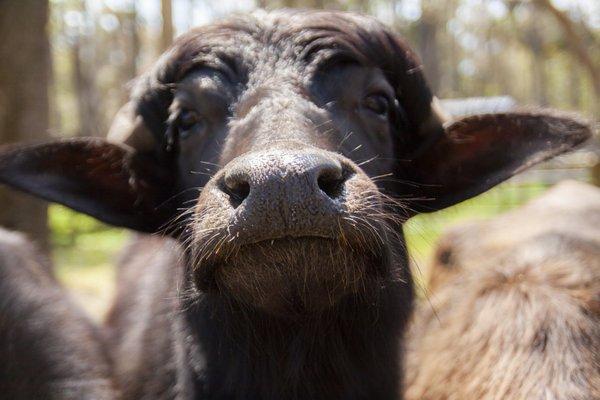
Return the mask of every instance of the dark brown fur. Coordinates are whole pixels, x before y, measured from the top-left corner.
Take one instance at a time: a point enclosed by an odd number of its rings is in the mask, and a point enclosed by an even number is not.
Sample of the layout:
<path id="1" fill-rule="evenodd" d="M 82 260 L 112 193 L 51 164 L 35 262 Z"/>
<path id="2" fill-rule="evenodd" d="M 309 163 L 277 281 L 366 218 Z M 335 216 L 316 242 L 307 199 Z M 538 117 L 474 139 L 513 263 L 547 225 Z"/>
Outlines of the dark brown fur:
<path id="1" fill-rule="evenodd" d="M 475 223 L 454 229 L 443 237 L 431 274 L 431 304 L 423 302 L 416 313 L 408 341 L 406 399 L 432 400 L 453 399 L 475 400 L 500 399 L 514 400 L 529 399 L 554 399 L 579 400 L 600 398 L 600 189 L 575 182 L 564 182 L 525 206 L 490 221 Z"/>
<path id="2" fill-rule="evenodd" d="M 97 330 L 54 279 L 50 264 L 24 236 L 0 229 L 0 361 L 0 398 L 13 400 L 48 399 L 117 399 L 110 376 L 109 364 L 105 349 L 100 345 L 101 339 Z"/>

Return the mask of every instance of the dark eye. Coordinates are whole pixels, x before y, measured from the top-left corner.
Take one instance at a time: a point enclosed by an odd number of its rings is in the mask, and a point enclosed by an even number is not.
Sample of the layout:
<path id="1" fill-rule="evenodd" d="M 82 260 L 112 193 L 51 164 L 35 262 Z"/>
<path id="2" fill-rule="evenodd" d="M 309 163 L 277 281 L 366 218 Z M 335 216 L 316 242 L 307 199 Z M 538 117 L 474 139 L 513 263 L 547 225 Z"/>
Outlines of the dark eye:
<path id="1" fill-rule="evenodd" d="M 373 94 L 366 97 L 363 102 L 363 106 L 370 111 L 382 117 L 387 117 L 389 113 L 390 109 L 390 102 L 388 98 L 384 95 L 380 94 Z"/>
<path id="2" fill-rule="evenodd" d="M 179 115 L 177 119 L 177 126 L 179 130 L 179 135 L 181 138 L 185 138 L 191 134 L 194 130 L 199 128 L 199 127 L 203 126 L 203 119 L 196 112 L 189 110 L 183 110 Z"/>

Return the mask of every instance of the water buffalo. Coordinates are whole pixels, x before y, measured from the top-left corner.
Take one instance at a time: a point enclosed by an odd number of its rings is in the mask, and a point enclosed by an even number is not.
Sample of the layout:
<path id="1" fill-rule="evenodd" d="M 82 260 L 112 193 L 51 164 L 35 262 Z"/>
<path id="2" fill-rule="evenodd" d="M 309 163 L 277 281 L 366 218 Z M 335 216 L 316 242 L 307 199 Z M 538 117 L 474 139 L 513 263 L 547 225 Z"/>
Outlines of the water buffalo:
<path id="1" fill-rule="evenodd" d="M 572 148 L 589 137 L 589 125 L 570 116 L 548 111 L 519 111 L 471 116 L 450 122 L 427 86 L 419 60 L 399 36 L 373 18 L 343 12 L 279 11 L 238 16 L 184 33 L 134 85 L 130 100 L 117 115 L 108 139 L 69 139 L 45 144 L 5 148 L 0 155 L 0 181 L 43 198 L 60 203 L 114 225 L 171 236 L 177 243 L 149 237 L 131 247 L 120 275 L 119 298 L 110 318 L 116 377 L 126 399 L 396 399 L 400 395 L 401 375 L 398 359 L 404 327 L 411 309 L 413 291 L 401 225 L 413 214 L 441 209 L 481 193 L 529 166 Z M 182 262 L 172 255 L 171 246 L 180 246 Z"/>
<path id="2" fill-rule="evenodd" d="M 579 400 L 600 398 L 600 189 L 582 183 L 564 182 L 523 207 L 488 221 L 472 223 L 454 228 L 442 238 L 432 268 L 430 284 L 430 303 L 425 301 L 418 307 L 407 342 L 407 399 L 422 400 L 560 399 Z"/>

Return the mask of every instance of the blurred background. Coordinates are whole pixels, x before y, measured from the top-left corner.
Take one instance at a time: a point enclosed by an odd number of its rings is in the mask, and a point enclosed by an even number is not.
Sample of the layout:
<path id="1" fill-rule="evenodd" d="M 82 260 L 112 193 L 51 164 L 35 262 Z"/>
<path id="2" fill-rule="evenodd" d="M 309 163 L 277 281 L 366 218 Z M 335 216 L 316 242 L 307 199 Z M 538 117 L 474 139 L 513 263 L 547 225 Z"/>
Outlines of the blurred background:
<path id="1" fill-rule="evenodd" d="M 510 95 L 519 103 L 553 107 L 576 111 L 597 123 L 600 113 L 600 0 L 590 0 L 218 0 L 0 0 L 0 144 L 78 136 L 104 136 L 116 111 L 127 99 L 128 82 L 150 65 L 175 37 L 192 27 L 238 12 L 249 11 L 256 8 L 305 7 L 359 11 L 374 15 L 404 35 L 421 57 L 432 88 L 440 98 Z M 0 225 L 26 232 L 52 255 L 59 276 L 97 319 L 102 316 L 113 292 L 114 260 L 130 235 L 127 231 L 106 226 L 89 217 L 0 188 Z M 575 179 L 600 183 L 600 146 L 595 142 L 576 152 L 544 164 L 476 198 L 441 212 L 417 217 L 407 223 L 407 237 L 417 278 L 423 275 L 437 237 L 449 225 L 460 221 L 491 216 L 522 204 L 561 179 Z"/>

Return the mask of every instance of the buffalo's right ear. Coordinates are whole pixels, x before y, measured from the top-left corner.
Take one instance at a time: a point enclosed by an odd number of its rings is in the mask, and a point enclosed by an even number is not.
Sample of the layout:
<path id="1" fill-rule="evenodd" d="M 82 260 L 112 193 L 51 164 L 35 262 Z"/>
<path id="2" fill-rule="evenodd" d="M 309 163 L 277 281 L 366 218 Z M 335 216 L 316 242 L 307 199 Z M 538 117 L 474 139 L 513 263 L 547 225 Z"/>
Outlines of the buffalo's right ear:
<path id="1" fill-rule="evenodd" d="M 130 147 L 111 143 L 97 138 L 82 138 L 57 141 L 44 144 L 24 146 L 7 146 L 0 148 L 0 182 L 49 201 L 56 202 L 92 216 L 107 223 L 146 232 L 156 232 L 174 216 L 173 208 L 165 204 L 171 196 L 173 178 L 167 169 L 161 166 L 154 160 L 141 155 Z"/>

